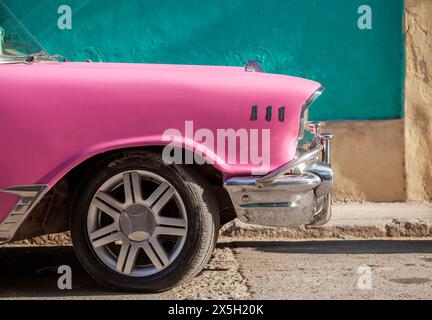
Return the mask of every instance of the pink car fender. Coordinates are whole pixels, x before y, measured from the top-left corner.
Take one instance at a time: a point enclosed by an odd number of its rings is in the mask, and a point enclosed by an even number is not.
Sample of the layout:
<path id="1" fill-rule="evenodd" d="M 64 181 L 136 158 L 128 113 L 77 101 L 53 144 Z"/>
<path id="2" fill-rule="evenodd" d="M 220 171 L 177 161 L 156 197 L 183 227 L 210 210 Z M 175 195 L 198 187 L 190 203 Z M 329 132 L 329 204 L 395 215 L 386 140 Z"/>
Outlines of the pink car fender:
<path id="1" fill-rule="evenodd" d="M 239 67 L 214 67 L 165 65 L 43 62 L 32 64 L 13 64 L 1 65 L 0 80 L 2 84 L 0 92 L 0 145 L 3 151 L 0 160 L 0 190 L 15 186 L 46 185 L 50 189 L 72 169 L 84 161 L 96 155 L 107 151 L 133 147 L 162 146 L 168 143 L 164 138 L 164 131 L 171 128 L 184 133 L 185 121 L 192 121 L 196 129 L 205 128 L 215 133 L 219 129 L 270 129 L 270 162 L 266 171 L 270 172 L 293 159 L 295 155 L 302 107 L 307 99 L 320 88 L 320 83 L 288 76 L 251 72 Z M 205 155 L 226 178 L 252 175 L 257 165 L 250 163 L 228 163 L 206 145 L 186 139 L 183 147 L 193 150 L 198 147 L 204 150 Z M 18 196 L 0 192 L 0 222 L 6 218 L 18 201 Z M 265 118 L 268 106 L 273 106 L 273 119 Z M 284 107 L 284 121 L 278 121 L 277 110 Z M 256 121 L 250 121 L 254 106 L 257 110 Z M 242 153 L 238 145 L 237 154 Z"/>

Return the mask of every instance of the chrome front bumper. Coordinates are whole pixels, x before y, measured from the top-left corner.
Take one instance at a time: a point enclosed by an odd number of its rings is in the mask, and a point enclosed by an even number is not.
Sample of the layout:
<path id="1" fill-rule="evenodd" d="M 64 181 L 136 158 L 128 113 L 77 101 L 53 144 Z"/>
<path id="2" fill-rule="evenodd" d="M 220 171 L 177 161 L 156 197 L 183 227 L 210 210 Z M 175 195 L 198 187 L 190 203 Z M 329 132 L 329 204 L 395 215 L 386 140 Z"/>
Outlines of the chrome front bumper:
<path id="1" fill-rule="evenodd" d="M 331 194 L 333 187 L 333 172 L 331 166 L 331 134 L 317 135 L 311 146 L 310 150 L 265 176 L 261 177 L 237 177 L 226 180 L 224 185 L 230 196 L 239 219 L 244 222 L 257 225 L 283 227 L 294 227 L 303 225 L 316 226 L 325 225 L 331 218 Z"/>

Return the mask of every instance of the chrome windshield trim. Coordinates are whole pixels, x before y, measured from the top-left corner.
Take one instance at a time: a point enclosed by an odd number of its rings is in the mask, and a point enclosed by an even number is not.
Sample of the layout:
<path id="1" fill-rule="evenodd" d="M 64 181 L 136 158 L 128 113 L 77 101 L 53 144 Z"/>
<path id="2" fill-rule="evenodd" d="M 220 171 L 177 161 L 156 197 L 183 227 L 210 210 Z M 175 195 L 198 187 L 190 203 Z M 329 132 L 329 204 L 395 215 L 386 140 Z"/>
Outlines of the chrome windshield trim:
<path id="1" fill-rule="evenodd" d="M 28 64 L 43 61 L 57 61 L 58 57 L 59 56 L 50 56 L 46 53 L 45 52 L 41 52 L 36 54 L 21 56 L 8 56 L 0 55 L 0 64 L 12 64 L 23 63 Z"/>
<path id="2" fill-rule="evenodd" d="M 26 36 L 25 43 L 31 42 L 33 48 L 29 51 L 33 51 L 33 53 L 24 52 L 19 55 L 3 56 L 0 50 L 0 64 L 15 63 L 24 63 L 33 56 L 38 55 L 44 55 L 48 57 L 47 51 L 27 28 L 22 22 L 9 8 L 4 2 L 0 0 L 0 10 L 4 11 L 6 20 L 12 23 L 16 32 L 21 36 Z M 12 62 L 9 58 L 15 59 Z M 2 63 L 1 60 L 2 58 L 5 58 Z M 32 60 L 28 62 L 33 62 Z"/>
<path id="3" fill-rule="evenodd" d="M 10 187 L 0 190 L 0 192 L 8 193 L 16 195 L 20 197 L 13 210 L 9 214 L 4 221 L 0 223 L 0 243 L 7 242 L 11 240 L 30 213 L 39 202 L 49 189 L 48 185 L 28 185 L 26 186 L 18 186 Z"/>
<path id="4" fill-rule="evenodd" d="M 26 63 L 27 57 L 25 56 L 0 56 L 0 64 L 7 64 Z"/>
<path id="5" fill-rule="evenodd" d="M 267 184 L 271 183 L 280 177 L 288 173 L 292 170 L 300 166 L 304 163 L 308 161 L 318 161 L 321 154 L 323 150 L 323 145 L 319 144 L 318 146 L 306 153 L 299 156 L 290 162 L 276 169 L 267 175 L 257 179 L 257 183 L 262 184 Z"/>

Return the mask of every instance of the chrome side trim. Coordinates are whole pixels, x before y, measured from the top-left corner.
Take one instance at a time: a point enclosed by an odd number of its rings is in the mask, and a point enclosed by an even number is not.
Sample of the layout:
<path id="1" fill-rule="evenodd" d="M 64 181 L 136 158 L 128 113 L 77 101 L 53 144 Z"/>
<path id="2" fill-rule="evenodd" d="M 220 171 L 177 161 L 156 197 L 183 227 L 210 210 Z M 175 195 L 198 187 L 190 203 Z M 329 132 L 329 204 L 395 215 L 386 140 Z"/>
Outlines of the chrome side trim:
<path id="1" fill-rule="evenodd" d="M 306 163 L 310 163 L 312 164 L 317 162 L 323 150 L 323 146 L 324 145 L 320 144 L 310 151 L 301 155 L 292 161 L 276 169 L 270 173 L 262 177 L 257 179 L 257 184 L 269 184 L 286 174 L 290 171 Z"/>
<path id="2" fill-rule="evenodd" d="M 33 209 L 46 193 L 49 190 L 48 185 L 29 185 L 27 186 L 18 186 L 10 187 L 0 190 L 1 192 L 8 193 L 20 196 L 18 201 L 14 208 L 2 223 L 0 223 L 0 243 L 7 242 L 11 240 L 27 217 Z"/>

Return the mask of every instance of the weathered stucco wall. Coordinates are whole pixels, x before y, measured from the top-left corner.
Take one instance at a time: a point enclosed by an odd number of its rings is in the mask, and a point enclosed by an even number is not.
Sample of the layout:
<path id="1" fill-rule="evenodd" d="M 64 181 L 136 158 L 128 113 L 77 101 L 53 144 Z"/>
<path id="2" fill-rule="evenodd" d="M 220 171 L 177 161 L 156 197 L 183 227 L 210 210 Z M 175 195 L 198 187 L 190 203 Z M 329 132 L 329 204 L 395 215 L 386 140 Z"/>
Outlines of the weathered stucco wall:
<path id="1" fill-rule="evenodd" d="M 417 201 L 432 200 L 432 0 L 406 0 L 405 7 L 406 51 L 405 112 L 405 151 L 408 200 Z"/>
<path id="2" fill-rule="evenodd" d="M 404 131 L 403 120 L 390 120 L 388 121 L 352 121 L 328 123 L 324 130 L 335 134 L 333 145 L 333 164 L 335 176 L 335 183 L 334 200 L 339 201 L 370 201 L 383 202 L 406 201 L 406 187 L 404 156 Z"/>

